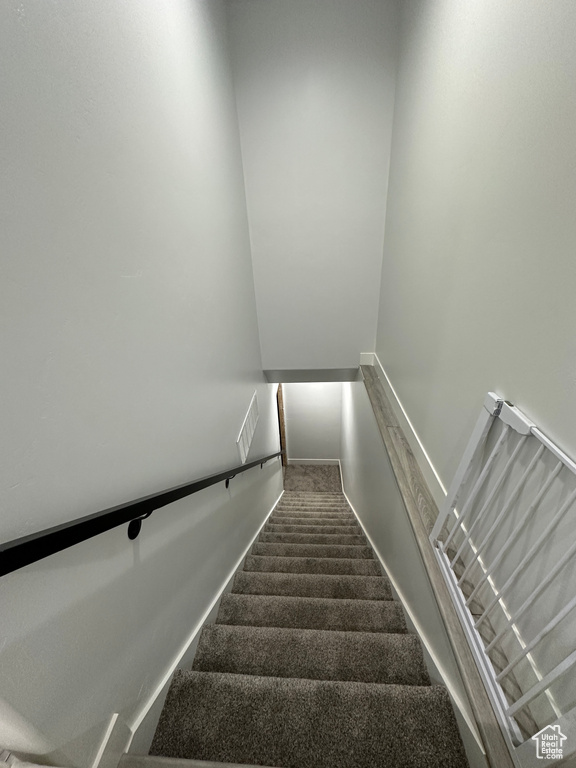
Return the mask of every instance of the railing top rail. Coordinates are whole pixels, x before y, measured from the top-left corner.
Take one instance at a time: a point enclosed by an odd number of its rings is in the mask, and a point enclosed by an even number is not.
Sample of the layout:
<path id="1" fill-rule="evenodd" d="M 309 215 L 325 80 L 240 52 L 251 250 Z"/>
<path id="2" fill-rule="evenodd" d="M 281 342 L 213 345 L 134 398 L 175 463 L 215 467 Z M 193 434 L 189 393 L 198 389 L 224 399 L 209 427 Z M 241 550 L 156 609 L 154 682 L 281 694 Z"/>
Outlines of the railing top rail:
<path id="1" fill-rule="evenodd" d="M 0 544 L 0 577 L 121 525 L 129 522 L 129 536 L 134 539 L 139 533 L 142 519 L 150 516 L 155 510 L 223 481 L 228 481 L 237 475 L 281 455 L 283 451 L 278 451 L 245 464 L 201 478 L 197 480 L 104 510 Z"/>

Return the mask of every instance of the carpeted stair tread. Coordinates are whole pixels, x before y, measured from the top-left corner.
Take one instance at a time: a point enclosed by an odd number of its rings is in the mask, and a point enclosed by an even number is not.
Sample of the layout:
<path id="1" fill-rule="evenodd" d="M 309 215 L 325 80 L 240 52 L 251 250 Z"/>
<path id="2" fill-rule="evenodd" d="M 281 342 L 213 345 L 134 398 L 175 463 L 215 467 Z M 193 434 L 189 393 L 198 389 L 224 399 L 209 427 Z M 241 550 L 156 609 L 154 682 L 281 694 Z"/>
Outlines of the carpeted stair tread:
<path id="1" fill-rule="evenodd" d="M 244 566 L 244 571 L 296 573 L 361 575 L 381 575 L 381 570 L 378 562 L 374 560 L 343 558 L 290 557 L 282 556 L 271 556 L 249 555 L 246 559 Z"/>
<path id="2" fill-rule="evenodd" d="M 294 544 L 264 543 L 256 542 L 253 546 L 251 554 L 264 556 L 307 557 L 344 558 L 373 559 L 373 552 L 369 546 L 347 545 L 309 544 Z"/>
<path id="3" fill-rule="evenodd" d="M 308 496 L 288 496 L 285 493 L 277 504 L 336 504 L 347 505 L 346 497 L 341 495 L 336 494 L 333 496 L 329 496 L 328 494 L 320 496 L 317 494 L 311 494 Z"/>
<path id="4" fill-rule="evenodd" d="M 299 506 L 303 508 L 322 508 L 327 507 L 349 509 L 350 507 L 345 498 L 328 498 L 323 500 L 298 498 L 282 498 L 278 503 L 278 507 L 286 506 L 287 507 Z"/>
<path id="5" fill-rule="evenodd" d="M 226 762 L 235 762 L 294 768 L 467 768 L 467 763 L 447 691 L 440 686 L 409 686 L 311 680 L 178 670 L 170 688 L 151 749 L 151 754 Z"/>
<path id="6" fill-rule="evenodd" d="M 346 496 L 342 491 L 336 492 L 320 492 L 304 491 L 300 492 L 294 491 L 287 491 L 285 490 L 281 497 L 281 501 L 300 499 L 304 499 L 314 501 L 333 500 L 346 501 Z"/>
<path id="7" fill-rule="evenodd" d="M 275 519 L 280 521 L 285 520 L 296 520 L 301 521 L 299 525 L 312 525 L 311 520 L 320 520 L 325 521 L 319 525 L 357 525 L 358 521 L 353 514 L 340 515 L 335 512 L 326 513 L 313 511 L 310 514 L 302 512 L 276 512 L 268 518 L 270 520 Z M 336 519 L 335 523 L 329 522 Z M 313 524 L 318 525 L 318 523 Z"/>
<path id="8" fill-rule="evenodd" d="M 348 511 L 342 512 L 334 510 L 321 510 L 315 509 L 311 510 L 293 509 L 287 509 L 283 510 L 274 509 L 273 517 L 286 518 L 312 519 L 330 519 L 345 520 L 357 522 L 357 519 L 352 512 Z"/>
<path id="9" fill-rule="evenodd" d="M 311 495 L 307 497 L 301 496 L 288 496 L 284 494 L 277 504 L 280 505 L 294 505 L 299 504 L 307 506 L 321 506 L 325 505 L 348 506 L 348 502 L 345 497 L 341 495 L 327 496 L 323 496 Z"/>
<path id="10" fill-rule="evenodd" d="M 302 597 L 326 597 L 334 599 L 377 600 L 393 600 L 389 580 L 380 576 L 338 575 L 303 574 L 293 573 L 260 573 L 252 571 L 243 571 L 237 573 L 234 579 L 232 592 L 238 594 L 282 595 Z"/>
<path id="11" fill-rule="evenodd" d="M 394 601 L 337 599 L 329 598 L 259 595 L 228 593 L 222 597 L 216 623 L 218 624 L 322 629 L 344 631 L 403 633 L 407 631 L 404 615 L 401 606 Z"/>
<path id="12" fill-rule="evenodd" d="M 262 532 L 271 533 L 328 534 L 349 535 L 363 535 L 362 531 L 359 526 L 352 526 L 306 525 L 307 524 L 297 525 L 284 525 L 273 522 L 268 522 Z"/>
<path id="13" fill-rule="evenodd" d="M 203 628 L 192 669 L 203 671 L 266 676 L 413 685 L 431 685 L 423 657 L 420 641 L 414 635 L 359 632 L 352 632 L 266 627 L 227 626 L 215 624 Z"/>
<path id="14" fill-rule="evenodd" d="M 338 534 L 289 533 L 262 532 L 258 538 L 258 541 L 264 543 L 296 544 L 359 545 L 366 545 L 366 538 L 362 535 Z"/>
<path id="15" fill-rule="evenodd" d="M 325 515 L 340 516 L 345 515 L 354 516 L 354 514 L 349 507 L 330 507 L 308 506 L 289 506 L 283 507 L 280 505 L 275 508 L 275 512 L 286 514 L 291 513 L 296 514 L 311 515 L 315 514 L 320 515 Z"/>
<path id="16" fill-rule="evenodd" d="M 349 506 L 345 497 L 341 496 L 326 496 L 322 498 L 317 498 L 316 495 L 311 495 L 307 497 L 288 496 L 284 495 L 277 504 L 280 505 L 295 505 L 299 504 L 305 506 L 323 506 L 327 505 L 342 506 Z"/>
<path id="17" fill-rule="evenodd" d="M 299 497 L 329 497 L 336 496 L 344 498 L 344 494 L 342 490 L 332 490 L 316 491 L 306 490 L 300 489 L 302 490 L 285 490 L 283 496 L 286 497 L 298 496 Z"/>
<path id="18" fill-rule="evenodd" d="M 341 492 L 326 492 L 322 493 L 308 492 L 285 491 L 281 498 L 282 501 L 303 500 L 309 500 L 314 502 L 328 500 L 336 500 L 344 502 L 346 501 L 346 496 Z"/>
<path id="19" fill-rule="evenodd" d="M 321 503 L 312 503 L 300 502 L 293 501 L 295 502 L 280 502 L 277 507 L 279 509 L 301 509 L 305 511 L 308 511 L 316 509 L 325 511 L 328 510 L 333 509 L 337 511 L 350 511 L 350 506 L 346 503 L 331 502 Z"/>
<path id="20" fill-rule="evenodd" d="M 311 495 L 318 496 L 322 496 L 337 495 L 342 496 L 344 495 L 341 486 L 337 489 L 311 490 L 306 488 L 294 489 L 285 489 L 284 494 L 285 496 L 294 495 L 298 495 L 307 496 Z"/>
<path id="21" fill-rule="evenodd" d="M 268 524 L 273 524 L 297 526 L 307 526 L 348 527 L 353 525 L 357 525 L 357 521 L 355 517 L 340 518 L 304 517 L 278 516 L 273 515 L 268 518 Z"/>

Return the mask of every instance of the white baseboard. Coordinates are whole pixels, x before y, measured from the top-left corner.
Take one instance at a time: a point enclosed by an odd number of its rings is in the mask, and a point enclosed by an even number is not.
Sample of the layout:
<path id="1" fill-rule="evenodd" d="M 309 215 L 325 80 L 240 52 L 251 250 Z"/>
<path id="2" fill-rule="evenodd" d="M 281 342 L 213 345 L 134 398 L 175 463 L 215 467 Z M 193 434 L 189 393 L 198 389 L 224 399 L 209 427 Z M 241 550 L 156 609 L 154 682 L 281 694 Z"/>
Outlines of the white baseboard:
<path id="1" fill-rule="evenodd" d="M 317 459 L 295 458 L 289 458 L 288 463 L 290 465 L 294 464 L 307 465 L 339 465 L 339 459 Z"/>
<path id="2" fill-rule="evenodd" d="M 122 754 L 128 751 L 137 731 L 154 705 L 157 699 L 163 692 L 181 661 L 185 656 L 210 615 L 238 570 L 241 566 L 268 519 L 284 493 L 283 489 L 253 537 L 223 583 L 214 598 L 174 657 L 154 690 L 130 721 L 126 722 L 116 715 L 112 716 L 110 723 L 91 768 L 115 768 Z"/>
<path id="3" fill-rule="evenodd" d="M 379 378 L 390 401 L 395 414 L 403 431 L 437 505 L 441 508 L 447 495 L 447 491 L 435 467 L 399 398 L 378 356 L 374 352 L 373 357 L 373 364 Z"/>
<path id="4" fill-rule="evenodd" d="M 131 729 L 127 724 L 116 712 L 111 718 L 104 737 L 93 762 L 91 768 L 117 768 L 120 759 L 122 755 L 126 750 L 126 744 L 129 744 L 133 735 Z"/>
<path id="5" fill-rule="evenodd" d="M 360 353 L 360 365 L 368 365 L 373 366 L 375 363 L 374 359 L 375 357 L 375 353 L 371 352 L 369 353 Z"/>
<path id="6" fill-rule="evenodd" d="M 454 689 L 441 662 L 430 644 L 424 631 L 416 616 L 412 613 L 400 587 L 388 571 L 385 561 L 376 545 L 364 527 L 362 522 L 343 486 L 343 493 L 366 537 L 391 583 L 412 623 L 419 637 L 450 694 L 452 699 L 469 728 L 480 749 L 484 752 L 482 741 L 475 722 L 470 717 L 459 695 Z"/>

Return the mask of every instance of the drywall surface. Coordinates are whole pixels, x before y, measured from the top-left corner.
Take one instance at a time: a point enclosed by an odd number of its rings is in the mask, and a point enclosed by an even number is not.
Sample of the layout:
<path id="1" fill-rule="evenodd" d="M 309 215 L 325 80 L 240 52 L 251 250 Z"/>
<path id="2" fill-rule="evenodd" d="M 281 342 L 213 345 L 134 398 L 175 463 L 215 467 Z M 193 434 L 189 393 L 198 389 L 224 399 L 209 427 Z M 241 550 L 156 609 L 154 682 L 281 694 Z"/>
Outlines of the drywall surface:
<path id="1" fill-rule="evenodd" d="M 576 351 L 574 287 L 576 283 L 576 141 L 575 45 L 576 5 L 570 0 L 542 3 L 537 0 L 470 0 L 408 0 L 402 3 L 402 23 L 377 344 L 377 354 L 445 486 L 450 482 L 487 391 L 494 390 L 520 407 L 569 453 L 576 457 Z"/>
<path id="2" fill-rule="evenodd" d="M 287 452 L 289 460 L 296 459 L 312 459 L 317 460 L 330 459 L 337 460 L 340 456 L 341 418 L 342 406 L 342 382 L 328 382 L 326 383 L 301 383 L 283 384 L 284 403 L 287 443 Z"/>
<path id="3" fill-rule="evenodd" d="M 0 489 L 2 500 L 0 541 L 5 541 L 239 464 L 235 441 L 254 390 L 258 390 L 260 417 L 251 458 L 279 449 L 273 389 L 262 375 L 235 102 L 226 47 L 226 24 L 222 2 L 187 0 L 70 3 L 33 1 L 5 4 L 0 13 L 1 103 L 0 302 L 2 367 Z M 140 712 L 281 490 L 281 473 L 278 461 L 236 478 L 227 492 L 222 486 L 155 513 L 132 544 L 123 527 L 1 580 L 0 712 L 9 712 L 10 731 L 2 727 L 2 748 L 36 752 L 39 744 L 50 745 L 51 761 L 65 765 L 91 766 L 114 712 L 129 724 Z"/>
<path id="4" fill-rule="evenodd" d="M 394 94 L 396 11 L 392 0 L 231 0 L 228 5 L 234 73 L 241 135 L 263 361 L 264 369 L 335 369 L 357 367 L 360 352 L 374 349 L 378 304 Z"/>
<path id="5" fill-rule="evenodd" d="M 341 470 L 344 490 L 398 592 L 430 654 L 433 662 L 448 686 L 457 706 L 469 724 L 474 722 L 467 696 L 435 599 L 390 462 L 379 432 L 363 381 L 343 384 Z M 485 768 L 486 762 L 473 730 L 462 720 L 460 724 L 471 768 Z"/>

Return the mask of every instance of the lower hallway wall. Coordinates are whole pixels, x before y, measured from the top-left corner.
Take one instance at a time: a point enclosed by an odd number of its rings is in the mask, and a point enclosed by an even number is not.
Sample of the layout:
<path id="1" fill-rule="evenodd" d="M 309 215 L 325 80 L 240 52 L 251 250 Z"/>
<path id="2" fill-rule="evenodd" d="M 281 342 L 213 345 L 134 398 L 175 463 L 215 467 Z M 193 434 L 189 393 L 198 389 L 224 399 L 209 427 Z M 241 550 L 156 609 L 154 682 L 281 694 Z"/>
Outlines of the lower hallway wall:
<path id="1" fill-rule="evenodd" d="M 342 387 L 342 382 L 316 382 L 312 383 L 297 383 L 283 384 L 284 408 L 286 427 L 288 460 L 306 459 L 321 462 L 327 460 L 337 461 L 340 456 L 340 446 Z"/>

